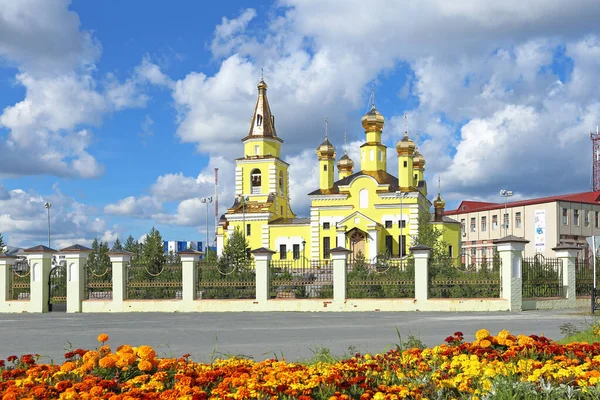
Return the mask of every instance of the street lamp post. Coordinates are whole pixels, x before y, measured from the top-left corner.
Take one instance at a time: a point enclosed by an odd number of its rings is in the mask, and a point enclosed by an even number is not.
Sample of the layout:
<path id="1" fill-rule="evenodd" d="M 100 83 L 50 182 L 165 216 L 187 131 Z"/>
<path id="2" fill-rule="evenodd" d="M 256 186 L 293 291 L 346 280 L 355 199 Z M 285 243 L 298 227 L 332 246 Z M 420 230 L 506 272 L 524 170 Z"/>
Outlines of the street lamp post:
<path id="1" fill-rule="evenodd" d="M 399 226 L 400 230 L 399 249 L 399 255 L 401 259 L 404 255 L 405 247 L 405 241 L 403 238 L 403 226 L 404 222 L 403 217 L 403 198 L 405 197 L 405 193 L 404 193 L 400 191 L 396 191 L 396 195 L 400 200 L 400 215 Z"/>
<path id="2" fill-rule="evenodd" d="M 514 192 L 507 190 L 502 189 L 504 190 L 500 190 L 500 194 L 504 199 L 504 206 L 505 204 L 504 210 L 503 223 L 505 230 L 505 235 L 506 237 L 508 235 L 507 231 L 508 227 L 508 223 L 507 204 L 507 198 L 512 196 Z"/>
<path id="3" fill-rule="evenodd" d="M 48 231 L 48 247 L 50 247 L 50 241 L 51 243 L 50 234 L 50 213 L 51 203 L 49 202 L 45 202 L 44 206 L 47 210 Z"/>
<path id="4" fill-rule="evenodd" d="M 208 246 L 210 242 L 209 239 L 208 217 L 208 213 L 209 203 L 212 203 L 212 197 L 208 197 L 204 198 L 201 198 L 201 203 L 206 203 L 206 237 L 205 254 L 205 258 L 208 254 Z"/>

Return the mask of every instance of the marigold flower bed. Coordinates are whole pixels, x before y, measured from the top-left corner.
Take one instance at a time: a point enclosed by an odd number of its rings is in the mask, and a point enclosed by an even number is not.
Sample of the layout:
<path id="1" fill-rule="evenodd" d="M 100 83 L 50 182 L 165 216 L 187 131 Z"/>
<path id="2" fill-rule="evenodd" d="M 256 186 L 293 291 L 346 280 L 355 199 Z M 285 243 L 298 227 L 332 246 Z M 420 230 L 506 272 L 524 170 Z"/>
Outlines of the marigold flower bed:
<path id="1" fill-rule="evenodd" d="M 398 350 L 372 356 L 358 354 L 351 358 L 332 363 L 301 364 L 272 359 L 258 362 L 241 358 L 233 358 L 206 363 L 193 362 L 187 354 L 179 358 L 159 358 L 151 347 L 122 345 L 113 352 L 107 344 L 108 335 L 99 335 L 100 346 L 94 350 L 76 349 L 65 354 L 66 361 L 60 365 L 38 363 L 35 355 L 12 356 L 0 361 L 0 391 L 3 400 L 27 398 L 92 399 L 221 399 L 233 398 L 284 399 L 408 399 L 458 398 L 477 399 L 492 398 L 500 392 L 515 393 L 519 399 L 543 394 L 549 398 L 598 398 L 600 374 L 600 344 L 576 343 L 561 345 L 544 337 L 511 335 L 506 329 L 495 336 L 483 329 L 478 331 L 474 342 L 465 342 L 460 331 L 446 338 L 446 343 L 433 348 Z"/>

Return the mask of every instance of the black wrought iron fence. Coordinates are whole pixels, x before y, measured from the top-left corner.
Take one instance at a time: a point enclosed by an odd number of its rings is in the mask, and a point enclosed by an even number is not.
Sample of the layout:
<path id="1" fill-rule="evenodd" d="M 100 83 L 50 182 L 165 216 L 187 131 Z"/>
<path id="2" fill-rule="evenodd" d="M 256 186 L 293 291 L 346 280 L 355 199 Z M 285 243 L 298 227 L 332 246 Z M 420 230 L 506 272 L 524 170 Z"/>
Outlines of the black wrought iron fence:
<path id="1" fill-rule="evenodd" d="M 576 296 L 591 296 L 594 280 L 593 256 L 588 258 L 576 258 Z M 596 278 L 597 286 L 600 282 L 600 260 L 598 260 L 596 264 Z"/>
<path id="2" fill-rule="evenodd" d="M 269 292 L 270 298 L 275 298 L 279 299 L 288 298 L 298 299 L 315 298 L 333 298 L 333 273 L 332 260 L 307 259 L 303 257 L 295 259 L 271 260 L 270 265 L 270 275 Z"/>
<path id="3" fill-rule="evenodd" d="M 197 290 L 197 299 L 252 299 L 256 298 L 256 281 L 255 262 L 253 258 L 246 259 L 232 260 L 221 258 L 217 260 L 202 260 L 197 263 L 197 271 L 198 279 L 196 291 Z"/>
<path id="4" fill-rule="evenodd" d="M 107 266 L 102 269 L 95 270 L 93 266 L 86 265 L 84 270 L 85 286 L 85 300 L 108 300 L 112 299 L 113 288 L 112 277 L 112 266 Z"/>
<path id="5" fill-rule="evenodd" d="M 563 281 L 562 260 L 557 258 L 547 258 L 539 253 L 532 257 L 527 257 L 523 259 L 522 268 L 522 294 L 523 298 L 565 297 L 566 291 L 563 285 Z"/>
<path id="6" fill-rule="evenodd" d="M 9 300 L 30 300 L 30 294 L 31 270 L 28 260 L 24 258 L 16 260 L 10 275 L 9 292 Z"/>
<path id="7" fill-rule="evenodd" d="M 127 288 L 126 299 L 182 299 L 182 268 L 181 264 L 165 264 L 156 266 L 140 264 L 141 265 L 129 265 L 127 268 Z"/>
<path id="8" fill-rule="evenodd" d="M 500 273 L 501 261 L 499 257 L 488 258 L 484 257 L 480 258 L 472 257 L 469 255 L 462 255 L 456 258 L 451 258 L 430 262 L 429 269 L 428 298 L 496 298 L 500 297 L 501 284 Z"/>
<path id="9" fill-rule="evenodd" d="M 362 257 L 358 257 L 351 261 L 348 267 L 346 298 L 414 298 L 415 292 L 414 269 L 414 258 L 408 258 L 403 259 L 395 258 L 386 255 L 379 255 L 375 259 L 368 261 Z"/>

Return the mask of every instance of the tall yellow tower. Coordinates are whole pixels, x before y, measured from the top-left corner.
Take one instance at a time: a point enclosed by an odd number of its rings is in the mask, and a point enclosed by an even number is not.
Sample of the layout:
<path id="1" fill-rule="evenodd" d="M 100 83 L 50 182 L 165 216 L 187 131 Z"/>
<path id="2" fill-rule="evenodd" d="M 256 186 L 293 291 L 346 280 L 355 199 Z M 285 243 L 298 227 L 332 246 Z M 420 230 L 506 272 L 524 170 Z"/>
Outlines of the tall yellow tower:
<path id="1" fill-rule="evenodd" d="M 387 148 L 381 141 L 381 135 L 384 124 L 384 117 L 375 109 L 375 105 L 373 103 L 371 110 L 364 115 L 362 119 L 362 123 L 366 136 L 366 142 L 360 147 L 361 163 L 361 170 L 364 171 L 374 172 L 379 171 L 386 171 L 386 152 Z"/>
<path id="2" fill-rule="evenodd" d="M 326 135 L 325 139 L 317 149 L 317 154 L 319 162 L 319 171 L 320 181 L 319 188 L 323 191 L 328 191 L 333 187 L 334 181 L 334 174 L 335 148 L 329 141 L 327 135 Z"/>
<path id="3" fill-rule="evenodd" d="M 280 158 L 282 140 L 277 136 L 275 126 L 275 119 L 271 112 L 267 96 L 267 85 L 262 78 L 258 85 L 258 96 L 253 115 L 251 119 L 248 135 L 242 139 L 244 146 L 244 157 L 236 159 L 236 195 L 244 199 L 244 205 L 256 210 L 263 206 L 262 211 L 269 213 L 269 220 L 280 218 L 290 218 L 294 216 L 289 205 L 289 184 L 288 164 Z"/>
<path id="4" fill-rule="evenodd" d="M 419 189 L 423 192 L 423 195 L 427 196 L 427 191 L 426 186 L 424 183 L 424 179 L 425 163 L 426 165 L 425 159 L 422 154 L 418 150 L 415 145 L 415 155 L 413 161 L 413 166 L 414 170 L 413 174 L 415 179 L 414 180 L 414 186 L 417 187 L 419 186 L 420 182 L 423 182 L 423 186 Z"/>
<path id="5" fill-rule="evenodd" d="M 414 159 L 415 144 L 408 136 L 408 131 L 405 131 L 404 137 L 397 143 L 396 148 L 398 156 L 398 174 L 399 186 L 402 191 L 411 191 L 411 188 L 415 187 L 414 167 L 413 163 Z"/>

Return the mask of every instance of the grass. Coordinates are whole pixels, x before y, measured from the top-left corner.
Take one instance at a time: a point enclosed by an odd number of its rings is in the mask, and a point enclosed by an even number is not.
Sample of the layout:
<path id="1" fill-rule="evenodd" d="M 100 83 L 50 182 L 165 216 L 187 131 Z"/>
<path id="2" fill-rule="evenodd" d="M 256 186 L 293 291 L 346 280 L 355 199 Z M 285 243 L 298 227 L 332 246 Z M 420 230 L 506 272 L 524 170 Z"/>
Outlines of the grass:
<path id="1" fill-rule="evenodd" d="M 561 333 L 565 335 L 563 339 L 556 341 L 560 344 L 567 344 L 575 342 L 585 342 L 589 343 L 600 342 L 600 319 L 596 318 L 591 321 L 586 321 L 584 329 L 580 329 L 571 323 L 561 324 L 560 329 Z"/>

